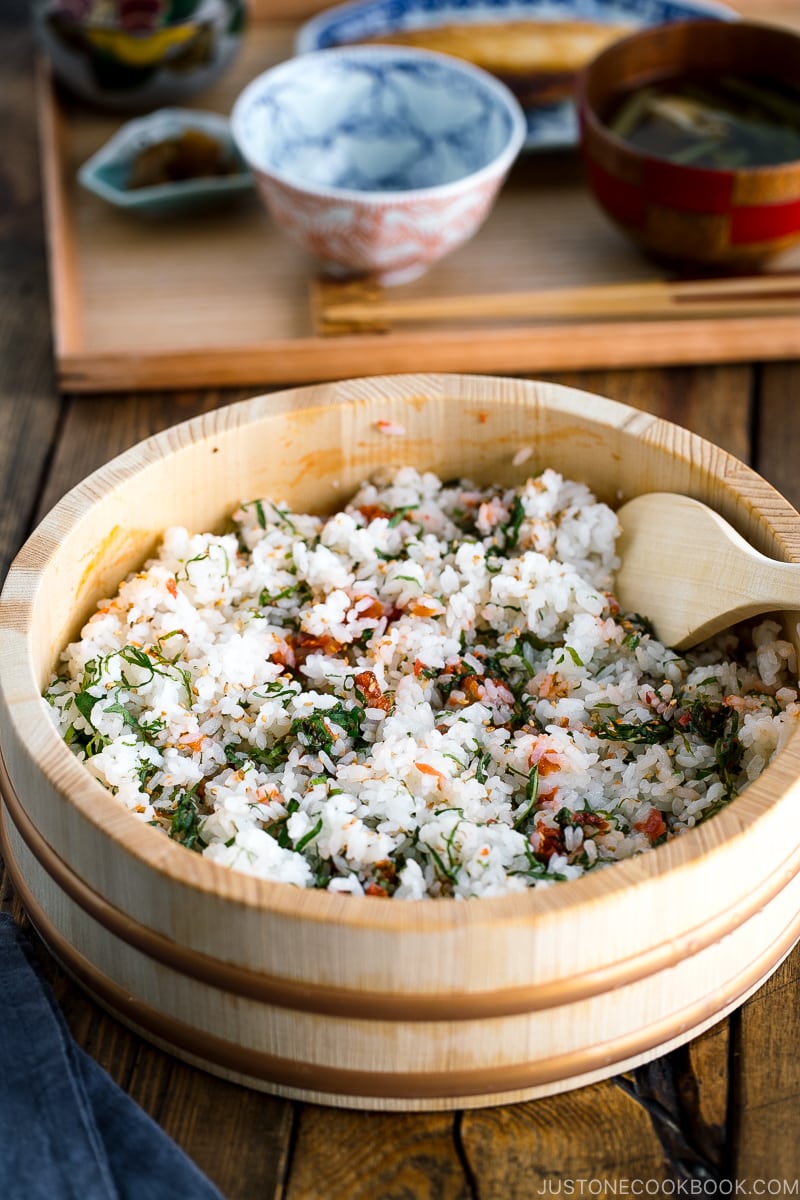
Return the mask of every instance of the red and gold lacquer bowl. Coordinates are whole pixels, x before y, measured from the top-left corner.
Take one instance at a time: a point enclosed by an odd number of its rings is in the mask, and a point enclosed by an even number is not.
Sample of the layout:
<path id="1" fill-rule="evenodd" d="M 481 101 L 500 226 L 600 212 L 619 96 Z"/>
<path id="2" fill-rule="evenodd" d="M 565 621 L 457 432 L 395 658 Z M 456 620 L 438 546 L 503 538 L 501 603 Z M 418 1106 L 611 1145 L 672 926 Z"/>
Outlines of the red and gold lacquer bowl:
<path id="1" fill-rule="evenodd" d="M 615 42 L 586 66 L 577 83 L 582 152 L 590 188 L 605 212 L 645 249 L 659 256 L 680 261 L 736 268 L 756 264 L 785 250 L 800 238 L 800 161 L 737 169 L 708 169 L 648 155 L 614 134 L 605 122 L 618 96 L 668 77 L 690 75 L 711 83 L 726 76 L 760 77 L 794 88 L 800 75 L 800 36 L 780 27 L 750 22 L 689 21 L 652 28 Z"/>

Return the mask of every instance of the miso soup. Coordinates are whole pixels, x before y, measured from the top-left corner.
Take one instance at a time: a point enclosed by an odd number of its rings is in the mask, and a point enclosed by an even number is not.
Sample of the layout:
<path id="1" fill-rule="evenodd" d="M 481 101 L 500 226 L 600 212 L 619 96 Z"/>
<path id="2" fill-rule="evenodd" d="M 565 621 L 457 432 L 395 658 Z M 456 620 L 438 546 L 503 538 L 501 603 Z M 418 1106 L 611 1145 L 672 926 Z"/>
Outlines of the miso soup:
<path id="1" fill-rule="evenodd" d="M 607 119 L 607 126 L 626 142 L 644 153 L 679 163 L 718 169 L 734 169 L 773 165 L 800 159 L 800 91 L 760 77 L 728 76 L 708 83 L 704 78 L 685 75 L 657 81 L 628 92 L 618 99 Z"/>

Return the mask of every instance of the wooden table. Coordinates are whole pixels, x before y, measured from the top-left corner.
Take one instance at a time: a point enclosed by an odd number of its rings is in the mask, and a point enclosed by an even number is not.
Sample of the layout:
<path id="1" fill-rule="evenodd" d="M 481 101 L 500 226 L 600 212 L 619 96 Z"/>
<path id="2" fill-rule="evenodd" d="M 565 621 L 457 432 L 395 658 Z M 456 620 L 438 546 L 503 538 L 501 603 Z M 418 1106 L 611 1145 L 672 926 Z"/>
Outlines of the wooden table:
<path id="1" fill-rule="evenodd" d="M 745 1006 L 692 1043 L 632 1073 L 553 1098 L 513 1106 L 437 1114 L 384 1115 L 320 1108 L 251 1092 L 192 1069 L 139 1039 L 89 1001 L 42 948 L 41 957 L 76 1039 L 179 1142 L 231 1200 L 351 1200 L 424 1200 L 516 1200 L 559 1191 L 576 1196 L 682 1194 L 796 1195 L 800 1159 L 800 946 Z M 5 133 L 0 228 L 0 577 L 31 528 L 71 485 L 110 457 L 156 430 L 245 395 L 217 391 L 60 397 L 54 381 L 33 92 L 32 48 L 26 0 L 3 0 L 0 18 L 0 123 Z M 753 464 L 795 504 L 800 506 L 800 344 L 797 362 L 563 374 L 557 380 L 592 390 L 679 422 Z M 0 906 L 26 925 L 26 918 L 5 876 L 0 873 Z"/>

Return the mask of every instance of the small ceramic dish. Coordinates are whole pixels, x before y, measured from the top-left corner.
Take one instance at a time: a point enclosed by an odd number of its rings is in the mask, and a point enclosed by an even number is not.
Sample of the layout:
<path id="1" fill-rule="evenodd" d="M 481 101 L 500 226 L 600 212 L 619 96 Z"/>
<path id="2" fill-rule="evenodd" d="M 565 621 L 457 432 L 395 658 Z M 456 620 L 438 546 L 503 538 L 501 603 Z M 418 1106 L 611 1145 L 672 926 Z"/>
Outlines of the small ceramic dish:
<path id="1" fill-rule="evenodd" d="M 642 27 L 699 17 L 732 20 L 738 15 L 717 0 L 577 0 L 349 0 L 312 17 L 299 30 L 294 48 L 298 54 L 344 45 L 411 36 L 415 45 L 464 57 L 496 75 L 512 90 L 522 105 L 527 119 L 526 151 L 569 148 L 578 143 L 578 127 L 571 96 L 576 72 L 609 40 Z"/>
<path id="2" fill-rule="evenodd" d="M 228 119 L 220 114 L 198 110 L 177 108 L 159 110 L 147 116 L 128 122 L 78 170 L 78 180 L 82 186 L 110 204 L 128 210 L 157 216 L 181 213 L 213 207 L 252 189 L 253 179 L 233 140 Z M 130 186 L 132 170 L 139 157 L 151 147 L 174 144 L 185 134 L 196 132 L 218 144 L 222 161 L 231 167 L 226 174 L 204 174 L 141 186 Z"/>
<path id="3" fill-rule="evenodd" d="M 473 236 L 487 216 L 525 137 L 524 113 L 510 91 L 489 73 L 450 56 L 396 46 L 353 46 L 293 58 L 253 79 L 237 99 L 230 119 L 234 139 L 253 172 L 261 197 L 276 223 L 334 274 L 375 273 L 384 285 L 411 280 Z"/>
<path id="4" fill-rule="evenodd" d="M 210 86 L 227 68 L 240 47 L 246 22 L 247 0 L 174 0 L 169 5 L 152 0 L 34 0 L 33 17 L 39 43 L 51 62 L 55 75 L 66 88 L 89 103 L 112 111 L 145 113 L 162 106 L 178 104 Z"/>

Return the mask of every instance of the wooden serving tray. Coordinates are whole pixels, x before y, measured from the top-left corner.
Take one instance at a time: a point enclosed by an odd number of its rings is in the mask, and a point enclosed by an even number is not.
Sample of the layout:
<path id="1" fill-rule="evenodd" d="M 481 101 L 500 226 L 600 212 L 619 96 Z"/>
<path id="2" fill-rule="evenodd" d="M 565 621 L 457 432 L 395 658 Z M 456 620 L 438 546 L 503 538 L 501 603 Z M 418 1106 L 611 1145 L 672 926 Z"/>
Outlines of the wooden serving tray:
<path id="1" fill-rule="evenodd" d="M 331 299 L 329 286 L 317 282 L 314 263 L 276 228 L 254 195 L 213 214 L 170 219 L 146 218 L 112 208 L 76 184 L 76 169 L 113 134 L 124 118 L 95 112 L 62 94 L 43 65 L 38 91 L 56 362 L 60 387 L 68 392 L 292 383 L 413 369 L 507 373 L 794 357 L 800 340 L 800 300 L 778 312 L 770 302 L 730 306 L 734 315 L 620 316 L 575 313 L 559 316 L 467 316 L 350 328 L 320 321 L 320 297 Z M 384 299 L 437 301 L 455 297 L 563 289 L 590 295 L 597 285 L 655 282 L 666 277 L 609 223 L 588 194 L 577 153 L 524 156 L 516 165 L 488 221 L 473 240 L 414 283 L 384 293 Z M 314 0 L 303 0 L 287 12 L 287 0 L 257 2 L 241 54 L 221 84 L 198 99 L 197 106 L 227 113 L 243 85 L 266 67 L 291 55 L 295 31 Z M 800 20 L 799 0 L 774 0 L 778 20 Z M 775 264 L 780 271 L 800 269 L 800 252 L 794 251 Z"/>

